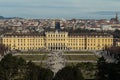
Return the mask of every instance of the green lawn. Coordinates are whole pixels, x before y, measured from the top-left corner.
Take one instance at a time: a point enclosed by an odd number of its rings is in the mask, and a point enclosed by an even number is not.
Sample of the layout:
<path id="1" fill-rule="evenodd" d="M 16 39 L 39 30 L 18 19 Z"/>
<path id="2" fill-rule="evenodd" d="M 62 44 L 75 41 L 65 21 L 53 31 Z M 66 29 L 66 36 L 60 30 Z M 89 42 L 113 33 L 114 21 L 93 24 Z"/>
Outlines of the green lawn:
<path id="1" fill-rule="evenodd" d="M 68 60 L 97 60 L 98 58 L 96 56 L 92 55 L 74 55 L 70 56 L 72 55 L 66 55 L 68 56 L 63 56 Z"/>
<path id="2" fill-rule="evenodd" d="M 45 55 L 20 55 L 16 57 L 21 57 L 26 60 L 46 60 L 47 58 L 47 56 Z"/>
<path id="3" fill-rule="evenodd" d="M 47 64 L 45 63 L 38 62 L 33 62 L 37 65 L 45 68 L 47 67 Z"/>
<path id="4" fill-rule="evenodd" d="M 70 53 L 76 54 L 74 53 L 79 54 L 93 54 L 93 52 L 87 51 L 66 51 L 63 53 L 68 54 L 72 54 Z"/>
<path id="5" fill-rule="evenodd" d="M 67 60 L 97 60 L 98 58 L 96 56 L 92 55 L 64 55 L 64 58 Z M 47 60 L 48 56 L 47 58 L 47 55 L 17 55 L 17 57 L 21 57 L 26 60 Z"/>
<path id="6" fill-rule="evenodd" d="M 21 54 L 48 54 L 50 52 L 37 52 L 33 51 L 35 52 L 21 52 Z"/>
<path id="7" fill-rule="evenodd" d="M 89 51 L 66 51 L 63 53 L 68 54 L 74 53 L 73 54 L 75 53 L 78 54 L 93 54 L 93 52 Z M 47 54 L 51 52 L 46 51 L 48 52 L 37 52 L 33 51 L 35 52 L 20 52 L 23 54 Z"/>

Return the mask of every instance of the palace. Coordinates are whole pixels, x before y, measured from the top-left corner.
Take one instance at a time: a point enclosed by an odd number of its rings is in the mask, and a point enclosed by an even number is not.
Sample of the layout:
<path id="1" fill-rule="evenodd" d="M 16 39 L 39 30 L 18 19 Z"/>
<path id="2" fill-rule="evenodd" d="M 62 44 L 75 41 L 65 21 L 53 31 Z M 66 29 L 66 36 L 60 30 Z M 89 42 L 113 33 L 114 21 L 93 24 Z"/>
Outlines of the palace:
<path id="1" fill-rule="evenodd" d="M 12 50 L 21 50 L 23 51 L 34 50 L 32 51 L 37 50 L 43 49 L 50 50 L 72 50 L 76 51 L 83 50 L 101 50 L 105 48 L 106 46 L 109 47 L 113 45 L 113 36 L 109 34 L 103 33 L 84 33 L 74 34 L 63 31 L 59 31 L 55 30 L 57 31 L 51 31 L 39 34 L 29 34 L 31 33 L 23 34 L 18 33 L 10 34 L 4 34 L 1 38 L 1 43 L 6 45 L 7 46 Z"/>

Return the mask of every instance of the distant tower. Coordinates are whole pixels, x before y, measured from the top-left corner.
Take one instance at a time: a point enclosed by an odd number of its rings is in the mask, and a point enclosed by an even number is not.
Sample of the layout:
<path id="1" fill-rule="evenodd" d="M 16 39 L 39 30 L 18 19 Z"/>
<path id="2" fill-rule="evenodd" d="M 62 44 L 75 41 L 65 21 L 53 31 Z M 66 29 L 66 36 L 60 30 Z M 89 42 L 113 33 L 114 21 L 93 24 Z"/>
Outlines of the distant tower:
<path id="1" fill-rule="evenodd" d="M 119 23 L 118 17 L 118 13 L 116 13 L 116 19 L 115 17 L 117 23 L 118 21 Z"/>
<path id="2" fill-rule="evenodd" d="M 60 21 L 55 21 L 55 30 L 60 30 Z"/>
<path id="3" fill-rule="evenodd" d="M 110 19 L 110 22 L 114 24 L 119 24 L 119 20 L 118 13 L 116 11 L 116 16 L 115 17 Z"/>

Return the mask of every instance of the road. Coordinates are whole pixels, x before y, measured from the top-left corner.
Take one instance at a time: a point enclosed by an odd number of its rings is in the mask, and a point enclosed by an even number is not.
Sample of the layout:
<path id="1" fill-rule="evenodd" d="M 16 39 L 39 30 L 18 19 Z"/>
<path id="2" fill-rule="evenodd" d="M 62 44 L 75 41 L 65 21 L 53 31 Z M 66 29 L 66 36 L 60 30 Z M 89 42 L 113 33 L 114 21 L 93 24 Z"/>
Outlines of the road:
<path id="1" fill-rule="evenodd" d="M 48 55 L 48 56 L 53 54 L 26 54 L 16 53 L 18 54 L 13 54 L 13 56 L 26 55 L 26 56 L 29 55 Z M 67 55 L 95 55 L 93 54 L 61 54 L 66 56 Z"/>
<path id="2" fill-rule="evenodd" d="M 97 63 L 97 61 L 91 60 L 67 60 L 64 62 L 71 63 L 75 63 L 88 62 Z M 46 61 L 44 60 L 34 60 L 31 62 L 39 62 L 46 63 Z M 26 61 L 29 62 L 29 60 Z"/>

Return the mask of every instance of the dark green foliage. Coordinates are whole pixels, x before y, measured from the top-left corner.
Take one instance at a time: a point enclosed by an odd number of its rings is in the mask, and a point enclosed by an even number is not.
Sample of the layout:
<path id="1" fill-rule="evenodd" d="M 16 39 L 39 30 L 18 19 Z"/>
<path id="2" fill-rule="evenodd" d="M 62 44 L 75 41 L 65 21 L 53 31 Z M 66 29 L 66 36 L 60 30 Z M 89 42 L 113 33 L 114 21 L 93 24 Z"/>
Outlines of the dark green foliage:
<path id="1" fill-rule="evenodd" d="M 117 29 L 112 33 L 114 37 L 115 38 L 120 38 L 120 30 L 117 30 Z"/>
<path id="2" fill-rule="evenodd" d="M 80 68 L 83 75 L 85 79 L 94 79 L 95 77 L 96 68 L 96 64 L 88 62 L 84 63 L 78 63 L 77 66 L 78 67 Z"/>
<path id="3" fill-rule="evenodd" d="M 17 58 L 12 56 L 12 54 L 9 54 L 7 55 L 1 60 L 0 65 L 1 66 L 0 71 L 0 80 L 10 80 L 17 79 L 21 80 L 19 79 L 23 78 L 24 72 L 25 72 L 24 69 L 26 65 L 26 63 L 23 59 L 19 58 L 21 59 L 17 59 Z"/>
<path id="4" fill-rule="evenodd" d="M 50 69 L 40 68 L 39 80 L 52 80 L 53 78 L 54 74 Z"/>
<path id="5" fill-rule="evenodd" d="M 10 49 L 8 47 L 3 44 L 0 44 L 0 55 L 2 56 Z"/>
<path id="6" fill-rule="evenodd" d="M 99 63 L 97 65 L 98 71 L 96 75 L 96 79 L 99 80 L 107 80 L 108 75 L 107 74 L 107 64 L 104 58 L 105 57 L 101 57 L 101 59 L 100 57 L 97 63 Z"/>
<path id="7" fill-rule="evenodd" d="M 84 79 L 79 68 L 77 67 L 68 66 L 62 69 L 63 70 L 57 71 L 59 72 L 55 75 L 54 80 L 84 80 Z"/>
<path id="8" fill-rule="evenodd" d="M 105 62 L 105 60 L 102 56 L 98 61 L 98 66 L 97 64 L 98 70 L 98 71 L 96 75 L 96 79 L 99 80 L 120 80 L 120 64 L 118 63 L 109 63 Z"/>
<path id="9" fill-rule="evenodd" d="M 4 57 L 1 61 L 0 64 L 0 80 L 52 80 L 53 78 L 53 72 L 51 70 L 43 68 L 39 68 L 41 67 L 35 65 L 34 63 L 30 62 L 26 63 L 26 61 L 21 58 L 17 58 L 13 56 L 11 55 L 13 54 L 9 54 L 5 56 Z"/>
<path id="10" fill-rule="evenodd" d="M 26 75 L 25 80 L 38 80 L 39 72 L 39 67 L 37 66 L 33 63 L 32 62 L 28 62 L 26 67 L 27 67 Z"/>
<path id="11" fill-rule="evenodd" d="M 53 75 L 54 75 L 52 71 L 48 69 L 43 68 L 39 68 L 41 67 L 35 65 L 34 63 L 30 62 L 28 62 L 27 66 L 27 70 L 26 75 L 27 73 L 25 80 L 52 80 L 53 79 Z"/>

